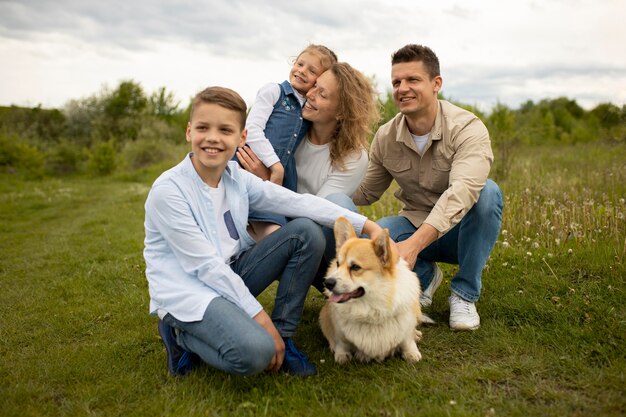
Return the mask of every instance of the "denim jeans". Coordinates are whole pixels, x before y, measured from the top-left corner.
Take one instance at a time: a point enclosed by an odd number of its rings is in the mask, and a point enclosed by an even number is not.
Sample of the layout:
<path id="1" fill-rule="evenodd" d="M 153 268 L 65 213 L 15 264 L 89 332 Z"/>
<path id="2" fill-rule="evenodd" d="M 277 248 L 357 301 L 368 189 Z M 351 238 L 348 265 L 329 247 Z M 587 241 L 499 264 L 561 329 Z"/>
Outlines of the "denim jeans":
<path id="1" fill-rule="evenodd" d="M 325 240 L 320 226 L 311 220 L 299 218 L 291 221 L 259 242 L 239 257 L 231 266 L 234 271 L 240 275 L 252 294 L 256 296 L 266 289 L 274 280 L 279 280 L 274 308 L 271 315 L 273 322 L 281 336 L 290 337 L 294 334 L 302 313 L 306 296 L 320 264 L 325 247 Z M 239 375 L 250 375 L 264 370 L 274 355 L 275 347 L 273 340 L 265 330 L 233 303 L 223 298 L 216 298 L 209 304 L 201 321 L 193 322 L 182 322 L 167 314 L 163 320 L 176 329 L 178 343 L 185 349 L 198 354 L 203 361 L 216 368 Z"/>
<path id="2" fill-rule="evenodd" d="M 488 259 L 498 237 L 502 221 L 503 199 L 501 191 L 495 182 L 487 180 L 477 202 L 462 219 L 462 220 L 444 235 L 421 251 L 413 269 L 419 277 L 422 289 L 427 288 L 433 278 L 435 261 L 460 265 L 456 275 L 451 279 L 451 290 L 466 301 L 475 302 L 479 298 L 482 284 L 481 279 L 482 271 Z M 401 216 L 390 216 L 380 219 L 377 223 L 384 228 L 388 228 L 392 239 L 397 242 L 405 240 L 411 236 L 417 229 L 409 220 Z"/>

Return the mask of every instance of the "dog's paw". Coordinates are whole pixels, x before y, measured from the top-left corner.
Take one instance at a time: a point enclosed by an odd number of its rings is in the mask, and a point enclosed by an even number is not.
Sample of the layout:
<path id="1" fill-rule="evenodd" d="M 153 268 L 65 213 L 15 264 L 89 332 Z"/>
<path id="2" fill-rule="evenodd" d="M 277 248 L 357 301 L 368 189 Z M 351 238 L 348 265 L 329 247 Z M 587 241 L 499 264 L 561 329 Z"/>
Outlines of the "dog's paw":
<path id="1" fill-rule="evenodd" d="M 421 353 L 417 347 L 414 348 L 416 349 L 411 349 L 408 351 L 404 351 L 402 355 L 403 359 L 410 363 L 414 363 L 419 361 L 423 358 L 422 357 Z"/>
<path id="2" fill-rule="evenodd" d="M 343 352 L 343 353 L 336 352 L 335 355 L 335 362 L 342 365 L 348 363 L 351 359 L 351 355 L 348 353 Z"/>
<path id="3" fill-rule="evenodd" d="M 415 342 L 420 342 L 422 338 L 423 335 L 422 332 L 416 329 L 415 332 L 414 338 Z"/>

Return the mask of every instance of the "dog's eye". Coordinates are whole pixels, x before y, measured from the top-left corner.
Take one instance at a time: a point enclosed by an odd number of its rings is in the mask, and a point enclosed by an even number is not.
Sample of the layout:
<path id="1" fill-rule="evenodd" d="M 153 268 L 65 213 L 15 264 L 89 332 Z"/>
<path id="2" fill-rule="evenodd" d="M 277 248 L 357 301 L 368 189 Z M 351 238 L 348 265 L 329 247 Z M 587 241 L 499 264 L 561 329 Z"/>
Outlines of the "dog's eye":
<path id="1" fill-rule="evenodd" d="M 357 271 L 361 270 L 361 267 L 360 266 L 356 264 L 352 264 L 350 267 L 350 271 L 356 272 Z"/>

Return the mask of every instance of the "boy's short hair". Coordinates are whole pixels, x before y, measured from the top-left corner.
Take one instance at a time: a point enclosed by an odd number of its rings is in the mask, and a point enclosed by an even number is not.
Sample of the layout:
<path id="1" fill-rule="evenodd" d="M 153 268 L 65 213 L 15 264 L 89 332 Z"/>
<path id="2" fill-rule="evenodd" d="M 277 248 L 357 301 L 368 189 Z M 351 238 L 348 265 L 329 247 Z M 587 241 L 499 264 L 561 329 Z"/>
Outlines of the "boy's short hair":
<path id="1" fill-rule="evenodd" d="M 190 121 L 191 121 L 195 109 L 201 104 L 216 104 L 220 106 L 239 113 L 242 131 L 245 127 L 247 107 L 245 102 L 239 94 L 233 90 L 228 88 L 216 86 L 212 86 L 205 89 L 198 93 L 191 102 Z"/>
<path id="2" fill-rule="evenodd" d="M 440 66 L 439 61 L 435 53 L 428 47 L 422 45 L 412 44 L 408 44 L 393 53 L 391 58 L 392 64 L 403 63 L 417 61 L 421 61 L 424 65 L 431 79 L 440 75 Z"/>

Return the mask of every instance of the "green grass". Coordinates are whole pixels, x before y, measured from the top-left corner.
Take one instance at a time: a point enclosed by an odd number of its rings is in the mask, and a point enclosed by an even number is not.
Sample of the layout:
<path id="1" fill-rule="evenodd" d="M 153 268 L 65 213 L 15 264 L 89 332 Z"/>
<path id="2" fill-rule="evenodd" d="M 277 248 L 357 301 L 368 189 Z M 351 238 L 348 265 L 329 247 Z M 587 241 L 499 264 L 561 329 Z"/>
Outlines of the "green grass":
<path id="1" fill-rule="evenodd" d="M 49 179 L 32 183 L 3 175 L 0 184 L 0 416 L 67 416 L 416 416 L 621 416 L 626 414 L 626 314 L 625 301 L 626 221 L 626 147 L 596 146 L 518 149 L 508 180 L 500 183 L 506 197 L 503 231 L 485 271 L 479 309 L 483 327 L 473 333 L 453 333 L 447 326 L 449 286 L 442 285 L 429 312 L 439 324 L 425 328 L 420 348 L 425 359 L 412 366 L 395 357 L 380 364 L 336 366 L 316 321 L 323 299 L 311 291 L 296 341 L 318 365 L 319 376 L 303 380 L 280 374 L 238 378 L 204 367 L 182 380 L 169 377 L 165 364 L 165 351 L 158 336 L 155 319 L 148 315 L 148 291 L 143 269 L 143 203 L 156 170 L 107 179 Z M 366 213 L 375 217 L 392 213 L 398 208 L 389 194 Z M 274 287 L 260 297 L 270 309 Z M 443 266 L 448 281 L 456 267 Z"/>

